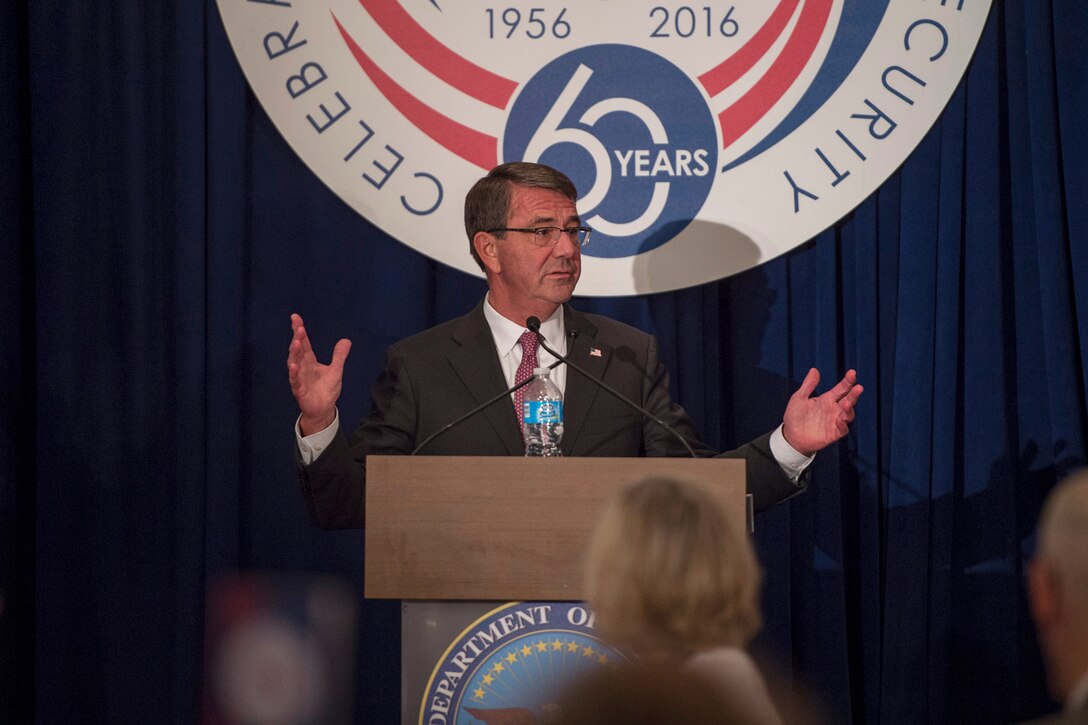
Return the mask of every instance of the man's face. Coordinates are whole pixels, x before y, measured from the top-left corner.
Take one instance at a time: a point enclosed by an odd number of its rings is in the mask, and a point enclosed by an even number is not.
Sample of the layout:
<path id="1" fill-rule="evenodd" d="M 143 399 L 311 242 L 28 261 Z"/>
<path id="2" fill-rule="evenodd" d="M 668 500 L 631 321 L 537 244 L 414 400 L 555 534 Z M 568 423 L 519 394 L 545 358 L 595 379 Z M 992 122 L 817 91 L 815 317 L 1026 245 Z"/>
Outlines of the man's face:
<path id="1" fill-rule="evenodd" d="M 536 247 L 531 234 L 520 232 L 506 232 L 503 239 L 492 237 L 486 242 L 490 252 L 481 254 L 488 269 L 492 303 L 501 314 L 521 323 L 527 315 L 535 315 L 543 319 L 550 315 L 558 305 L 570 300 L 580 275 L 580 249 L 576 240 L 563 233 L 554 246 Z M 574 202 L 557 192 L 529 187 L 513 186 L 506 228 L 531 228 L 547 226 L 566 228 L 580 225 L 580 220 Z"/>

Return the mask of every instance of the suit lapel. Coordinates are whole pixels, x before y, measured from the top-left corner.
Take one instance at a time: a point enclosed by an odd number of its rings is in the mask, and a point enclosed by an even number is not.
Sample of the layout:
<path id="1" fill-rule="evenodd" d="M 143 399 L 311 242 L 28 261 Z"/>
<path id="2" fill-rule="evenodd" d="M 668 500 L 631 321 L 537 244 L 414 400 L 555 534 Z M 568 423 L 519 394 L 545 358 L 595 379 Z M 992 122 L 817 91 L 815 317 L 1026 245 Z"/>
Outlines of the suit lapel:
<path id="1" fill-rule="evenodd" d="M 484 316 L 481 302 L 473 311 L 466 315 L 455 329 L 452 338 L 456 343 L 448 356 L 450 364 L 470 392 L 478 405 L 499 394 L 506 386 L 492 334 Z M 512 402 L 508 399 L 496 401 L 478 414 L 487 420 L 510 455 L 523 455 L 524 445 Z"/>
<path id="2" fill-rule="evenodd" d="M 565 326 L 568 336 L 576 329 L 578 333 L 569 346 L 567 358 L 598 380 L 602 379 L 611 359 L 613 348 L 596 339 L 597 328 L 590 320 L 568 306 L 564 304 Z M 568 366 L 564 398 L 564 434 L 560 444 L 564 455 L 570 455 L 597 396 L 600 392 L 600 387 L 572 368 Z"/>

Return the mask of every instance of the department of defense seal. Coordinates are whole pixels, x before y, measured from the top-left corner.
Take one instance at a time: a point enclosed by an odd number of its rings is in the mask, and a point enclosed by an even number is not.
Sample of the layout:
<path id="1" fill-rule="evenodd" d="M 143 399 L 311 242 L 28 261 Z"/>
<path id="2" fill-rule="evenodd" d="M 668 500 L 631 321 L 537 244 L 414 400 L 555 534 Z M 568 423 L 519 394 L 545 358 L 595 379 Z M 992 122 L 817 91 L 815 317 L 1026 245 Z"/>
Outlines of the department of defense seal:
<path id="1" fill-rule="evenodd" d="M 602 642 L 595 634 L 592 613 L 583 604 L 550 602 L 515 602 L 498 607 L 467 627 L 449 647 L 436 665 L 425 690 L 419 717 L 419 725 L 470 725 L 480 723 L 522 722 L 545 722 L 551 714 L 563 690 L 579 678 L 629 660 L 628 655 Z"/>

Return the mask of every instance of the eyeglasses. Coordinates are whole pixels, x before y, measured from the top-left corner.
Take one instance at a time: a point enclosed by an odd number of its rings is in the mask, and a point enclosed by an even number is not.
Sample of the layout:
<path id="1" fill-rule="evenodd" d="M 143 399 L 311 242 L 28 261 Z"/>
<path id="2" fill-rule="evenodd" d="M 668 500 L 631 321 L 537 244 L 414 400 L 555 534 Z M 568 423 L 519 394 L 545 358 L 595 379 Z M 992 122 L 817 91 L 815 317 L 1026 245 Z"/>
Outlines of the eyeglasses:
<path id="1" fill-rule="evenodd" d="M 488 233 L 493 234 L 507 232 L 519 232 L 528 234 L 532 244 L 539 247 L 548 247 L 556 245 L 563 234 L 567 234 L 572 241 L 576 241 L 578 246 L 586 246 L 589 242 L 592 230 L 587 227 L 574 227 L 562 228 L 554 226 L 545 226 L 530 228 L 497 228 L 485 230 Z"/>

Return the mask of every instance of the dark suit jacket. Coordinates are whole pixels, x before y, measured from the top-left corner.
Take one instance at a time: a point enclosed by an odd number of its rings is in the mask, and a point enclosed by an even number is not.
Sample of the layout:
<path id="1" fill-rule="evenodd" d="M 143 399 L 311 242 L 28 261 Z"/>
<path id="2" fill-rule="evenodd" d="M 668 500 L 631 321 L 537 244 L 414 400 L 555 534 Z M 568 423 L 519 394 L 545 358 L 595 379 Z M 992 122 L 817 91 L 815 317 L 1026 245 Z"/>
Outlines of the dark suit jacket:
<path id="1" fill-rule="evenodd" d="M 364 522 L 365 461 L 369 454 L 408 454 L 430 434 L 502 392 L 507 386 L 481 302 L 471 313 L 396 343 L 388 350 L 384 367 L 372 390 L 373 410 L 348 441 L 342 431 L 311 465 L 300 468 L 300 479 L 313 521 L 323 528 L 361 527 Z M 692 420 L 669 396 L 667 372 L 660 361 L 655 337 L 600 315 L 584 314 L 564 305 L 566 331 L 578 331 L 569 344 L 568 358 L 668 423 L 689 441 L 699 456 L 713 456 L 717 453 L 698 441 Z M 677 438 L 574 370 L 568 369 L 564 399 L 564 432 L 561 444 L 564 456 L 689 456 Z M 508 395 L 434 439 L 419 453 L 426 455 L 524 455 L 524 446 L 512 401 Z M 747 488 L 752 495 L 758 512 L 804 489 L 784 475 L 769 449 L 769 433 L 739 448 L 720 455 L 747 459 Z"/>

